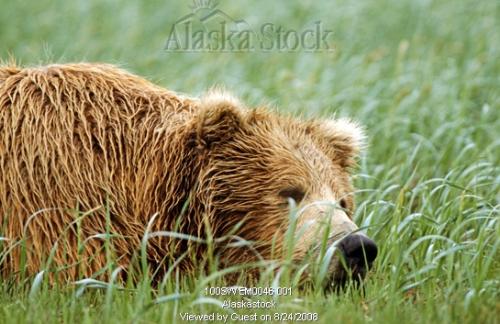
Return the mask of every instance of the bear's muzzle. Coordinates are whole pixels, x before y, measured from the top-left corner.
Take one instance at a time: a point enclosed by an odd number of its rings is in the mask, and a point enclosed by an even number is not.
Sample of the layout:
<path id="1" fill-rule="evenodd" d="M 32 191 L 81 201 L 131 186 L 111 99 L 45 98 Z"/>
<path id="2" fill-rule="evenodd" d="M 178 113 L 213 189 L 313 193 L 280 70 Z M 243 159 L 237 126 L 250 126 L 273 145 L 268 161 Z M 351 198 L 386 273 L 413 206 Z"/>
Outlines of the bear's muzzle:
<path id="1" fill-rule="evenodd" d="M 333 261 L 334 269 L 332 272 L 332 276 L 326 285 L 335 288 L 340 288 L 344 286 L 351 280 L 359 284 L 365 277 L 368 271 L 372 267 L 373 263 L 377 256 L 378 252 L 378 248 L 375 242 L 362 233 L 358 232 L 356 233 L 349 234 L 340 240 L 332 243 L 339 252 L 335 261 Z"/>
<path id="2" fill-rule="evenodd" d="M 362 234 L 355 233 L 357 234 L 350 234 L 340 241 L 337 245 L 343 256 L 348 268 L 354 272 L 359 272 L 361 271 L 365 272 L 371 268 L 372 264 L 376 257 L 378 252 L 378 248 L 374 241 Z"/>

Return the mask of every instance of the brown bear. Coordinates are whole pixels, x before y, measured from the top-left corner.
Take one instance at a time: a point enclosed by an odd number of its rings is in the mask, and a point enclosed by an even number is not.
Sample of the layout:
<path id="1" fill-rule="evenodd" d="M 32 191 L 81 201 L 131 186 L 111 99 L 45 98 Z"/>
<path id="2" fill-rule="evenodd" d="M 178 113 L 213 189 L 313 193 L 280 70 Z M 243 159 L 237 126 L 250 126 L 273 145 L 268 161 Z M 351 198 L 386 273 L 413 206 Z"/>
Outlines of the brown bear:
<path id="1" fill-rule="evenodd" d="M 263 108 L 250 109 L 224 91 L 211 91 L 200 98 L 192 98 L 174 93 L 111 65 L 78 63 L 19 69 L 13 64 L 0 67 L 0 217 L 0 271 L 4 278 L 35 274 L 42 270 L 48 271 L 60 280 L 69 281 L 84 277 L 98 277 L 107 271 L 111 260 L 125 268 L 129 267 L 146 240 L 147 266 L 160 277 L 172 266 L 188 271 L 195 266 L 193 260 L 206 256 L 209 238 L 221 266 L 239 265 L 261 260 L 275 260 L 284 257 L 284 240 L 293 222 L 296 241 L 292 253 L 293 260 L 303 260 L 309 252 L 319 250 L 320 232 L 326 226 L 329 244 L 334 243 L 347 263 L 334 256 L 329 267 L 331 281 L 336 282 L 344 279 L 348 270 L 361 277 L 377 255 L 376 244 L 358 231 L 352 220 L 353 202 L 350 172 L 363 140 L 363 133 L 359 126 L 347 120 L 302 120 L 278 115 Z M 290 218 L 291 198 L 297 203 L 296 218 Z M 235 244 L 235 239 L 252 244 Z M 195 252 L 186 255 L 188 249 Z"/>

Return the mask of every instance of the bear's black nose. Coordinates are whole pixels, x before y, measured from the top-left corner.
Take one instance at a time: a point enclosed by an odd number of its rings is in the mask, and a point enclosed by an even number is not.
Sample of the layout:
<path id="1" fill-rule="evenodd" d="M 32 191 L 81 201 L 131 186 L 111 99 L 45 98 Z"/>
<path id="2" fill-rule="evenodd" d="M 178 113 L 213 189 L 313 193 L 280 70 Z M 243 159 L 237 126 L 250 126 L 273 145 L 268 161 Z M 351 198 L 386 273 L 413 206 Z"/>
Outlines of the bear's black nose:
<path id="1" fill-rule="evenodd" d="M 374 241 L 363 235 L 357 234 L 350 234 L 340 241 L 338 244 L 339 249 L 341 250 L 346 260 L 347 264 L 350 268 L 355 268 L 359 269 L 368 268 L 372 265 L 371 264 L 375 259 L 377 255 L 378 250 L 376 245 Z"/>

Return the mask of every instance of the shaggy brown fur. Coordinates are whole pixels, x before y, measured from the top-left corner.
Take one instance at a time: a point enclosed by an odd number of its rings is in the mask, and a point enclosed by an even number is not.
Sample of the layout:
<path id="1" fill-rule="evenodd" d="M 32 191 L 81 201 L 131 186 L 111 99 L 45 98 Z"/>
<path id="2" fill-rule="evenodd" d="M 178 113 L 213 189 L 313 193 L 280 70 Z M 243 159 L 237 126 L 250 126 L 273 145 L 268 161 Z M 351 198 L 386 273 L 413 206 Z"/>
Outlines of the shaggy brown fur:
<path id="1" fill-rule="evenodd" d="M 174 231 L 205 238 L 208 228 L 215 238 L 231 233 L 255 242 L 255 248 L 265 258 L 270 256 L 273 239 L 279 250 L 288 221 L 287 197 L 305 201 L 320 199 L 340 200 L 348 210 L 352 209 L 351 189 L 348 171 L 359 146 L 359 129 L 345 121 L 302 121 L 278 116 L 263 109 L 248 109 L 227 94 L 211 93 L 200 99 L 183 97 L 112 66 L 100 64 L 70 64 L 21 69 L 15 66 L 0 66 L 0 236 L 5 237 L 0 268 L 3 276 L 21 273 L 32 275 L 49 265 L 64 280 L 73 280 L 83 276 L 96 276 L 104 270 L 111 250 L 121 266 L 127 267 L 138 250 L 149 223 L 151 231 Z M 149 265 L 163 274 L 168 264 L 186 252 L 188 240 L 157 238 L 149 239 L 147 251 Z M 247 262 L 255 258 L 254 254 L 236 249 L 225 249 L 226 240 L 215 247 L 223 264 Z M 314 242 L 304 242 L 295 253 L 299 259 Z M 104 233 L 111 233 L 111 248 L 106 247 Z M 179 267 L 190 268 L 190 262 L 186 259 Z M 206 252 L 200 246 L 198 257 Z M 24 259 L 27 267 L 20 267 Z M 305 220 L 315 217 L 311 213 Z"/>

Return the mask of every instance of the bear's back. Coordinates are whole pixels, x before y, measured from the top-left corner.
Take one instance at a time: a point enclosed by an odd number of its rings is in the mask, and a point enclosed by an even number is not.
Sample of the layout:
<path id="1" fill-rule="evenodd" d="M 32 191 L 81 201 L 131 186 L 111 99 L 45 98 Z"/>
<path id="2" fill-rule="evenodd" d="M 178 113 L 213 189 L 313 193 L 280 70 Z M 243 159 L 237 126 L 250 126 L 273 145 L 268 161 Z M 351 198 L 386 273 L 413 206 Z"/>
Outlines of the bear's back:
<path id="1" fill-rule="evenodd" d="M 80 63 L 21 69 L 14 66 L 0 67 L 0 220 L 15 214 L 20 227 L 32 213 L 47 208 L 81 208 L 85 210 L 107 205 L 106 199 L 116 203 L 114 212 L 121 215 L 133 216 L 145 209 L 144 205 L 154 207 L 152 203 L 143 204 L 148 200 L 167 171 L 162 169 L 168 162 L 160 152 L 165 150 L 165 143 L 190 120 L 195 105 L 193 99 L 185 98 L 111 65 Z M 163 174 L 155 174 L 150 170 L 156 170 Z"/>

